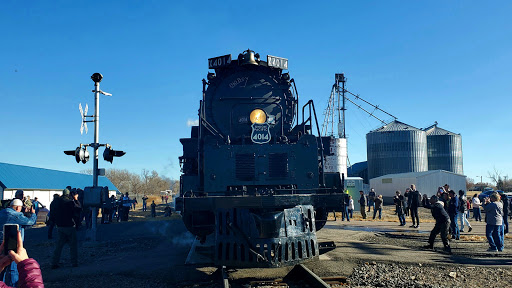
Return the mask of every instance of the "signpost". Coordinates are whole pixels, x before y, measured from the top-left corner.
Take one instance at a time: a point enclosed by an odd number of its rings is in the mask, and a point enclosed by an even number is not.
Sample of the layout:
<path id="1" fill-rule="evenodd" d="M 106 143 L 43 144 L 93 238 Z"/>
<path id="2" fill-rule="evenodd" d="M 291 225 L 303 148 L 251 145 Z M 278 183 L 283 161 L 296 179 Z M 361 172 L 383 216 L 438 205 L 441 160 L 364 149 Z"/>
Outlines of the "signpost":
<path id="1" fill-rule="evenodd" d="M 65 154 L 75 156 L 77 163 L 81 161 L 84 165 L 89 159 L 89 153 L 86 151 L 88 146 L 94 148 L 93 159 L 93 187 L 85 187 L 84 193 L 98 193 L 98 195 L 88 195 L 88 199 L 92 199 L 94 200 L 85 204 L 92 208 L 92 224 L 91 228 L 88 232 L 87 238 L 93 241 L 96 241 L 97 220 L 97 210 L 101 205 L 102 203 L 100 195 L 102 190 L 98 186 L 98 178 L 99 174 L 104 175 L 104 169 L 99 169 L 98 166 L 98 148 L 102 146 L 106 147 L 104 155 L 105 160 L 112 163 L 114 157 L 122 157 L 126 152 L 113 150 L 112 149 L 110 144 L 99 144 L 99 95 L 100 93 L 107 96 L 112 96 L 112 94 L 100 90 L 100 83 L 103 77 L 100 73 L 94 73 L 91 78 L 95 84 L 95 89 L 93 90 L 95 97 L 95 109 L 94 115 L 87 115 L 88 108 L 87 103 L 83 112 L 81 102 L 79 105 L 79 109 L 82 119 L 82 124 L 80 130 L 82 135 L 84 130 L 87 134 L 87 122 L 94 122 L 94 142 L 89 144 L 82 144 L 74 150 L 63 151 Z M 92 120 L 87 120 L 89 116 Z M 102 174 L 99 170 L 103 170 Z"/>

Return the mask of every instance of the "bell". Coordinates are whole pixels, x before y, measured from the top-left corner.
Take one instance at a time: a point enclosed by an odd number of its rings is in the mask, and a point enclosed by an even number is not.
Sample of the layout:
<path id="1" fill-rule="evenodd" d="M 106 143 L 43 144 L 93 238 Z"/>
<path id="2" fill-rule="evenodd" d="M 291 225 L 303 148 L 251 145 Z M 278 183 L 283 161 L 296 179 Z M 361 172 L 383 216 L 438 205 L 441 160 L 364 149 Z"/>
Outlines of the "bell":
<path id="1" fill-rule="evenodd" d="M 239 61 L 239 65 L 258 65 L 258 63 L 255 59 L 255 52 L 249 49 L 246 52 L 245 50 L 243 54 L 239 54 L 238 61 Z"/>

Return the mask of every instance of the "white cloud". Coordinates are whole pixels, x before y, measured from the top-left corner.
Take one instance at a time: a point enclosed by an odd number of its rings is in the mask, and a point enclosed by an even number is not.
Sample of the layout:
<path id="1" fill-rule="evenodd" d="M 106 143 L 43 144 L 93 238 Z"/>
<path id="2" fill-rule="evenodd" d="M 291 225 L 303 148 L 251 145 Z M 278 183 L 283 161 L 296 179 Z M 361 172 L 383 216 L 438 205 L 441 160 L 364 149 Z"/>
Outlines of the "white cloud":
<path id="1" fill-rule="evenodd" d="M 197 118 L 196 120 L 188 119 L 187 121 L 187 125 L 188 127 L 193 126 L 197 126 L 199 125 L 199 121 Z"/>

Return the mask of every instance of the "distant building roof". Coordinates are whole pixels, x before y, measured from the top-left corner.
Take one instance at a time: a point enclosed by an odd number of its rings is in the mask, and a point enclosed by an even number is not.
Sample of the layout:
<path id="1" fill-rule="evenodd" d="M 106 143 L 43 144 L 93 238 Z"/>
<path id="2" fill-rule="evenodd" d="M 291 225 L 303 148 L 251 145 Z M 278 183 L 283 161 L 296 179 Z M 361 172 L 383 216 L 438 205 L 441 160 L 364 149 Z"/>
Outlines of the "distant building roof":
<path id="1" fill-rule="evenodd" d="M 419 129 L 414 127 L 396 120 L 393 121 L 383 126 L 372 131 L 370 131 L 370 133 L 375 132 L 381 132 L 400 131 L 409 131 L 413 130 L 422 131 Z"/>
<path id="2" fill-rule="evenodd" d="M 346 168 L 350 171 L 347 172 L 349 176 L 350 175 L 354 175 L 359 173 L 365 169 L 368 169 L 368 162 L 364 161 L 362 162 L 355 163 Z"/>
<path id="3" fill-rule="evenodd" d="M 460 135 L 441 128 L 437 127 L 437 123 L 436 121 L 433 125 L 422 130 L 426 131 L 427 135 L 428 136 L 447 135 Z"/>
<path id="4" fill-rule="evenodd" d="M 87 186 L 92 186 L 92 175 L 39 168 L 12 164 L 4 163 L 0 163 L 0 186 L 6 189 L 33 189 L 56 190 L 64 189 L 68 185 L 74 188 L 83 188 Z M 98 186 L 108 186 L 110 190 L 118 190 L 110 180 L 104 176 L 98 176 Z"/>
<path id="5" fill-rule="evenodd" d="M 440 173 L 446 173 L 465 177 L 467 176 L 443 170 L 428 170 L 430 171 L 416 172 L 411 172 L 403 173 L 391 174 L 383 175 L 375 178 L 373 179 L 382 178 L 413 178 L 422 177 L 433 174 Z"/>

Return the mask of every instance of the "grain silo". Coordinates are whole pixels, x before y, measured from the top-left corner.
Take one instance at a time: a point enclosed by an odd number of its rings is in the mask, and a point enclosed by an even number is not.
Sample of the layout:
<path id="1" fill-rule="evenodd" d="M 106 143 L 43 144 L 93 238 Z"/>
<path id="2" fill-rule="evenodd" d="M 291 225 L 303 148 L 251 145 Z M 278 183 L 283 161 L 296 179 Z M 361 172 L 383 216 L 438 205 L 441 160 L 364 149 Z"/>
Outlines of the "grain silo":
<path id="1" fill-rule="evenodd" d="M 460 135 L 441 128 L 437 127 L 437 121 L 435 124 L 425 129 L 427 136 L 427 146 L 428 170 L 444 170 L 463 175 L 462 141 Z"/>
<path id="2" fill-rule="evenodd" d="M 390 123 L 370 132 L 366 135 L 367 141 L 368 177 L 370 179 L 384 175 L 389 174 L 412 172 L 422 172 L 428 170 L 427 157 L 427 145 L 426 132 L 422 130 L 395 120 Z"/>

